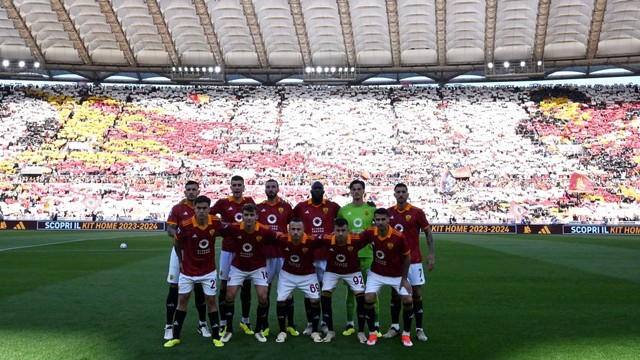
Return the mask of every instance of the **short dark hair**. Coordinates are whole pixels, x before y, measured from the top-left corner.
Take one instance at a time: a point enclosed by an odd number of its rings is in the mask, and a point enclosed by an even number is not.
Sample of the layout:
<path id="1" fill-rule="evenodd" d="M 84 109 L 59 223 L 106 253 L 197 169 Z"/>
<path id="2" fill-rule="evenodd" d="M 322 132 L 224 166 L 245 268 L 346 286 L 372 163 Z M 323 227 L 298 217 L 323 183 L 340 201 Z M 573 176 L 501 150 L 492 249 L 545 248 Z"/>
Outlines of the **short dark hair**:
<path id="1" fill-rule="evenodd" d="M 402 187 L 407 188 L 408 190 L 408 186 L 406 184 L 402 183 L 399 183 L 395 185 L 394 190 L 394 192 L 397 188 Z"/>
<path id="2" fill-rule="evenodd" d="M 238 175 L 235 175 L 231 177 L 231 181 L 242 181 L 244 184 L 244 178 L 242 176 Z"/>
<path id="3" fill-rule="evenodd" d="M 210 198 L 206 197 L 208 196 L 200 195 L 202 196 L 199 196 L 195 199 L 194 204 L 203 203 L 207 203 L 208 206 L 210 206 L 211 202 Z"/>
<path id="4" fill-rule="evenodd" d="M 266 183 L 271 182 L 275 182 L 277 187 L 278 186 L 279 186 L 278 182 L 274 179 L 270 179 L 266 181 L 265 184 L 266 186 Z"/>
<path id="5" fill-rule="evenodd" d="M 346 219 L 342 218 L 337 218 L 336 220 L 335 218 L 334 225 L 336 226 L 340 226 L 340 227 L 344 226 L 348 226 L 348 221 Z"/>
<path id="6" fill-rule="evenodd" d="M 185 188 L 190 185 L 195 185 L 199 187 L 199 183 L 193 180 L 190 180 L 185 183 Z"/>
<path id="7" fill-rule="evenodd" d="M 248 203 L 244 205 L 242 209 L 242 212 L 248 211 L 249 212 L 253 212 L 257 214 L 258 213 L 258 209 L 256 205 L 252 203 Z"/>
<path id="8" fill-rule="evenodd" d="M 384 215 L 388 217 L 389 215 L 387 209 L 383 208 L 379 208 L 374 211 L 374 215 Z"/>
<path id="9" fill-rule="evenodd" d="M 294 222 L 298 223 L 302 223 L 304 224 L 303 220 L 301 218 L 297 217 L 293 217 L 289 222 L 290 223 L 294 223 Z"/>
<path id="10" fill-rule="evenodd" d="M 363 190 L 365 189 L 365 185 L 364 181 L 360 180 L 361 179 L 356 179 L 351 182 L 349 186 L 349 189 L 352 189 L 354 185 L 360 184 L 362 186 Z"/>

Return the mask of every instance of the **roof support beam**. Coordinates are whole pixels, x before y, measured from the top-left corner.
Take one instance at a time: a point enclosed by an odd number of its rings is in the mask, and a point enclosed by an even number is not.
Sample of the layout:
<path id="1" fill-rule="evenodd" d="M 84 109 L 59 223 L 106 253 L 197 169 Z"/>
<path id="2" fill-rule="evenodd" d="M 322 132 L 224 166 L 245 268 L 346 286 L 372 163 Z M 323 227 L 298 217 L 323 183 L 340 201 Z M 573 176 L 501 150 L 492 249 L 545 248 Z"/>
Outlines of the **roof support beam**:
<path id="1" fill-rule="evenodd" d="M 43 54 L 37 44 L 32 34 L 29 29 L 28 29 L 24 20 L 21 16 L 18 10 L 15 6 L 13 0 L 2 0 L 1 4 L 7 13 L 8 17 L 12 20 L 15 27 L 19 31 L 20 35 L 23 39 L 30 50 L 35 59 L 43 65 L 40 66 L 44 66 L 45 62 L 45 58 Z"/>
<path id="2" fill-rule="evenodd" d="M 215 33 L 212 21 L 207 7 L 203 0 L 192 0 L 194 4 L 196 12 L 198 15 L 206 37 L 214 57 L 216 65 L 223 66 L 223 55 L 219 44 L 218 39 Z"/>
<path id="3" fill-rule="evenodd" d="M 268 59 L 262 35 L 252 0 L 241 0 L 242 5 L 249 29 L 252 36 L 258 57 L 261 67 L 268 67 Z"/>
<path id="4" fill-rule="evenodd" d="M 535 60 L 544 60 L 544 51 L 546 40 L 548 21 L 550 9 L 551 0 L 539 0 L 538 6 L 536 26 L 535 33 L 534 48 L 533 55 Z"/>
<path id="5" fill-rule="evenodd" d="M 342 31 L 346 52 L 348 65 L 352 66 L 356 66 L 356 57 L 355 42 L 353 34 L 353 29 L 351 19 L 350 10 L 350 6 L 348 0 L 337 0 L 338 9 Z"/>
<path id="6" fill-rule="evenodd" d="M 388 23 L 393 66 L 397 67 L 401 65 L 400 38 L 399 30 L 398 11 L 397 7 L 398 7 L 396 0 L 386 0 L 386 6 Z"/>
<path id="7" fill-rule="evenodd" d="M 295 29 L 303 60 L 305 66 L 309 66 L 313 65 L 312 60 L 311 51 L 303 15 L 302 8 L 300 0 L 289 0 L 290 9 L 293 19 Z"/>
<path id="8" fill-rule="evenodd" d="M 51 4 L 53 8 L 56 12 L 59 20 L 63 26 L 84 64 L 89 65 L 93 64 L 91 57 L 80 36 L 61 0 L 51 0 Z"/>
<path id="9" fill-rule="evenodd" d="M 597 53 L 604 16 L 606 8 L 607 2 L 606 0 L 595 0 L 594 6 L 589 33 L 586 58 L 589 59 L 594 59 Z"/>
<path id="10" fill-rule="evenodd" d="M 486 0 L 485 28 L 485 46 L 484 50 L 485 56 L 485 63 L 493 62 L 494 53 L 495 49 L 495 40 L 497 17 L 497 0 Z"/>
<path id="11" fill-rule="evenodd" d="M 163 16 L 159 5 L 157 0 L 145 0 L 146 3 L 153 20 L 154 25 L 156 25 L 159 34 L 172 63 L 172 65 L 176 66 L 181 65 L 179 56 L 177 52 L 176 48 Z"/>
<path id="12" fill-rule="evenodd" d="M 118 20 L 110 1 L 106 0 L 98 0 L 99 5 L 102 12 L 105 16 L 106 20 L 109 25 L 125 57 L 125 58 L 130 66 L 138 66 L 133 52 L 127 40 L 124 32 L 122 28 L 121 24 Z"/>
<path id="13" fill-rule="evenodd" d="M 437 48 L 438 66 L 445 66 L 446 64 L 446 1 L 444 0 L 436 0 L 435 4 L 436 18 L 436 28 L 437 44 Z"/>

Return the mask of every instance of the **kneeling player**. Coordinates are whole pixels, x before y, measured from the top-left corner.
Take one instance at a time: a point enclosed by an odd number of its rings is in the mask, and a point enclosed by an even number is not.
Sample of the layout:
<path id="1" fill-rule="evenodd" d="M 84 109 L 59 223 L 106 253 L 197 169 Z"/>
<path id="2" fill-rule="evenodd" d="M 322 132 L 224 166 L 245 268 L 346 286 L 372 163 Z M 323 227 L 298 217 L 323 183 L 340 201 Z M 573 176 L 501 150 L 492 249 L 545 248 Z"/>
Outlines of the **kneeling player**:
<path id="1" fill-rule="evenodd" d="M 374 256 L 372 264 L 365 288 L 365 312 L 370 333 L 367 345 L 375 345 L 378 339 L 378 329 L 375 325 L 375 318 L 374 304 L 377 296 L 382 286 L 389 286 L 396 290 L 401 297 L 403 305 L 403 315 L 404 327 L 401 339 L 404 346 L 411 346 L 410 333 L 413 311 L 412 288 L 407 278 L 410 262 L 410 248 L 405 236 L 400 232 L 389 226 L 389 215 L 387 209 L 379 208 L 374 213 L 374 222 L 375 226 L 364 231 L 360 235 L 363 240 L 371 243 Z"/>
<path id="2" fill-rule="evenodd" d="M 328 343 L 335 338 L 335 332 L 333 327 L 332 306 L 332 295 L 340 279 L 344 280 L 353 292 L 356 300 L 356 311 L 358 322 L 358 338 L 361 343 L 365 343 L 367 339 L 364 332 L 365 319 L 364 308 L 364 284 L 359 262 L 358 253 L 362 248 L 368 244 L 360 239 L 358 235 L 349 234 L 349 229 L 347 220 L 342 218 L 335 219 L 334 235 L 323 235 L 323 244 L 329 257 L 322 287 L 321 300 L 324 321 L 327 325 L 328 331 L 323 341 Z"/>
<path id="3" fill-rule="evenodd" d="M 320 247 L 322 243 L 318 240 L 304 233 L 304 226 L 302 220 L 294 217 L 289 224 L 289 233 L 279 236 L 276 244 L 282 251 L 285 260 L 279 275 L 279 279 L 277 287 L 277 314 L 280 331 L 275 342 L 284 342 L 287 337 L 285 322 L 287 315 L 287 300 L 296 288 L 304 292 L 306 298 L 310 299 L 311 337 L 314 342 L 323 342 L 317 330 L 320 318 L 320 289 L 313 263 L 313 255 L 316 248 Z"/>
<path id="4" fill-rule="evenodd" d="M 219 218 L 209 214 L 211 200 L 205 196 L 200 196 L 195 199 L 195 216 L 182 222 L 175 236 L 174 245 L 180 262 L 179 289 L 179 298 L 173 326 L 173 338 L 164 344 L 165 347 L 172 347 L 180 344 L 180 334 L 186 315 L 187 307 L 190 296 L 195 284 L 202 284 L 211 327 L 211 335 L 215 346 L 220 347 L 224 346 L 219 337 L 219 315 L 215 299 L 217 288 L 217 274 L 215 262 L 215 238 L 219 233 L 222 227 Z"/>

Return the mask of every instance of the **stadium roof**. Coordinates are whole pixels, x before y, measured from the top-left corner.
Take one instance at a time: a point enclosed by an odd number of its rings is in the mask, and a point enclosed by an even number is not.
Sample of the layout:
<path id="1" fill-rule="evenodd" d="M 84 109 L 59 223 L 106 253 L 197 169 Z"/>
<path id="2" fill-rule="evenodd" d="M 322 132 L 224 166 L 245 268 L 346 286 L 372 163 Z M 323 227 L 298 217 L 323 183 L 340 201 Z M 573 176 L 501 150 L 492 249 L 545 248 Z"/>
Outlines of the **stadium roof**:
<path id="1" fill-rule="evenodd" d="M 197 83 L 227 83 L 248 78 L 263 84 L 310 79 L 309 73 L 318 77 L 317 69 L 324 74 L 318 79 L 332 79 L 329 73 L 343 71 L 343 75 L 333 77 L 355 84 L 382 77 L 397 83 L 409 78 L 424 82 L 447 83 L 463 75 L 485 80 L 511 78 L 545 78 L 562 70 L 575 79 L 606 70 L 631 75 L 640 75 L 640 1 L 608 0 L 297 0 L 0 0 L 0 59 L 9 61 L 0 68 L 0 77 L 20 79 L 150 82 Z"/>

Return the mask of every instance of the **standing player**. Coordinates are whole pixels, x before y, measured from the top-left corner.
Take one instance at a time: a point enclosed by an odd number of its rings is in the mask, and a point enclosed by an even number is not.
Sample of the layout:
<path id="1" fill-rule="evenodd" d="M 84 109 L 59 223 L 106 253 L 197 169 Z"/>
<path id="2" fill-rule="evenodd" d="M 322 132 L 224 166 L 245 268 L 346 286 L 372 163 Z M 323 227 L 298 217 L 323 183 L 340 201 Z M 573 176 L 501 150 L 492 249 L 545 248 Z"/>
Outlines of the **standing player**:
<path id="1" fill-rule="evenodd" d="M 357 255 L 361 249 L 369 244 L 361 240 L 358 235 L 350 234 L 347 220 L 343 218 L 335 219 L 334 235 L 323 235 L 323 244 L 329 255 L 327 266 L 322 287 L 321 298 L 323 317 L 328 329 L 327 333 L 323 341 L 328 343 L 335 338 L 335 332 L 333 327 L 332 306 L 332 295 L 338 283 L 341 279 L 347 283 L 350 289 L 355 295 L 355 299 L 357 303 L 356 311 L 358 319 L 358 338 L 361 343 L 365 343 L 367 339 L 364 333 L 365 316 L 364 311 L 364 282 L 360 267 L 360 261 Z"/>
<path id="2" fill-rule="evenodd" d="M 365 287 L 365 312 L 370 333 L 367 345 L 375 345 L 378 339 L 378 329 L 375 323 L 375 317 L 374 304 L 381 287 L 387 285 L 396 290 L 401 297 L 403 305 L 403 331 L 401 339 L 404 346 L 413 346 L 410 337 L 411 321 L 413 314 L 413 306 L 411 292 L 411 286 L 407 278 L 410 262 L 410 248 L 405 236 L 400 232 L 389 226 L 389 212 L 384 208 L 380 208 L 374 211 L 374 220 L 375 226 L 364 231 L 360 236 L 366 241 L 371 242 L 374 255 L 373 261 Z"/>
<path id="3" fill-rule="evenodd" d="M 302 219 L 306 234 L 316 237 L 332 233 L 334 225 L 334 220 L 340 208 L 339 204 L 324 198 L 324 188 L 322 182 L 316 181 L 311 185 L 311 199 L 297 204 L 294 209 L 294 216 Z M 319 283 L 322 283 L 323 276 L 326 266 L 328 256 L 325 250 L 321 248 L 315 251 L 314 255 L 315 259 L 314 264 Z M 312 321 L 310 311 L 311 310 L 309 299 L 305 298 L 305 306 L 307 317 L 307 327 L 302 334 L 310 335 L 312 331 Z"/>
<path id="4" fill-rule="evenodd" d="M 215 239 L 222 227 L 219 219 L 215 216 L 209 214 L 211 200 L 205 196 L 200 196 L 195 199 L 195 216 L 181 222 L 174 239 L 174 246 L 176 250 L 180 268 L 179 283 L 179 290 L 180 294 L 173 327 L 172 339 L 165 343 L 164 347 L 172 347 L 180 344 L 180 333 L 186 316 L 188 301 L 195 284 L 200 284 L 204 292 L 204 296 L 208 311 L 214 346 L 219 347 L 224 346 L 219 337 L 219 316 L 215 298 L 217 287 L 217 275 L 215 263 Z"/>
<path id="5" fill-rule="evenodd" d="M 287 337 L 285 325 L 285 318 L 287 314 L 287 306 L 286 301 L 292 294 L 293 290 L 299 289 L 305 293 L 305 298 L 309 298 L 312 324 L 311 338 L 315 343 L 323 341 L 317 330 L 320 319 L 320 289 L 314 265 L 314 250 L 322 245 L 321 241 L 304 233 L 304 226 L 302 220 L 294 217 L 289 224 L 289 234 L 279 235 L 276 245 L 283 252 L 285 260 L 279 275 L 277 293 L 277 314 L 280 331 L 275 342 L 284 342 Z"/>
<path id="6" fill-rule="evenodd" d="M 218 200 L 211 209 L 211 214 L 219 214 L 222 221 L 228 223 L 236 222 L 238 223 L 242 221 L 242 210 L 244 205 L 249 204 L 254 204 L 254 200 L 250 197 L 244 197 L 243 194 L 245 189 L 244 180 L 241 176 L 236 175 L 231 178 L 230 188 L 232 196 Z M 234 254 L 234 239 L 228 236 L 224 236 L 220 256 L 220 299 L 226 299 L 227 283 L 231 264 Z M 242 318 L 240 327 L 246 335 L 254 335 L 249 318 L 251 303 L 251 283 L 248 281 L 243 285 L 240 296 L 242 305 Z M 220 323 L 223 333 L 228 326 L 233 326 L 233 324 L 227 324 L 224 318 Z M 224 303 L 220 305 L 220 312 L 225 314 Z"/>
<path id="7" fill-rule="evenodd" d="M 374 211 L 376 210 L 375 206 L 364 202 L 365 184 L 362 180 L 353 180 L 349 186 L 352 202 L 340 208 L 337 217 L 346 219 L 349 225 L 349 232 L 353 234 L 358 234 L 362 232 L 373 224 Z M 355 332 L 353 318 L 356 299 L 352 290 L 348 287 L 346 300 L 347 325 L 342 335 L 349 336 Z M 373 255 L 370 244 L 359 251 L 358 256 L 360 263 L 360 268 L 365 281 L 373 259 Z M 376 302 L 376 320 L 378 313 L 378 302 Z"/>
<path id="8" fill-rule="evenodd" d="M 258 300 L 256 328 L 254 335 L 259 342 L 266 342 L 263 332 L 268 308 L 268 277 L 266 267 L 266 258 L 263 251 L 264 245 L 274 242 L 278 234 L 256 221 L 258 212 L 256 204 L 246 204 L 242 210 L 242 222 L 229 225 L 222 231 L 223 235 L 233 239 L 233 250 L 235 254 L 231 263 L 225 305 L 225 316 L 228 324 L 232 324 L 235 309 L 234 304 L 235 298 L 239 289 L 246 280 L 250 280 L 254 284 Z M 222 338 L 222 342 L 227 342 L 232 338 L 233 325 L 228 327 Z"/>
<path id="9" fill-rule="evenodd" d="M 276 180 L 270 179 L 265 182 L 265 192 L 267 199 L 258 205 L 258 222 L 267 226 L 274 231 L 282 233 L 287 233 L 287 227 L 290 221 L 293 217 L 293 210 L 290 204 L 278 196 L 279 190 L 279 185 Z M 267 268 L 269 288 L 269 295 L 271 292 L 271 285 L 275 277 L 279 273 L 284 261 L 284 256 L 279 248 L 271 245 L 265 245 L 264 252 L 267 259 Z M 298 336 L 299 334 L 294 325 L 293 318 L 294 312 L 293 297 L 286 300 L 288 310 L 287 315 L 289 326 L 286 330 L 293 336 Z M 268 336 L 269 327 L 267 322 L 265 325 L 266 329 L 263 333 Z"/>
<path id="10" fill-rule="evenodd" d="M 185 185 L 184 192 L 185 198 L 179 203 L 173 206 L 166 223 L 168 236 L 173 239 L 179 224 L 195 215 L 194 203 L 200 192 L 198 183 L 189 179 Z M 172 326 L 178 302 L 178 283 L 180 272 L 179 260 L 174 247 L 172 247 L 170 259 L 169 271 L 167 279 L 169 283 L 169 291 L 166 301 L 166 322 L 164 340 L 170 340 L 173 338 L 173 328 Z M 206 322 L 206 307 L 204 294 L 201 284 L 196 284 L 194 288 L 196 307 L 198 312 L 199 320 L 198 332 L 204 337 L 211 337 Z"/>
<path id="11" fill-rule="evenodd" d="M 420 229 L 425 233 L 428 249 L 427 268 L 430 273 L 435 267 L 433 235 L 429 223 L 423 210 L 411 205 L 408 201 L 409 194 L 407 186 L 402 183 L 398 183 L 394 188 L 394 196 L 396 199 L 396 205 L 388 209 L 390 216 L 390 225 L 405 235 L 409 244 L 411 251 L 411 263 L 408 274 L 408 279 L 412 287 L 412 292 L 414 311 L 416 323 L 416 336 L 418 340 L 425 341 L 428 339 L 422 327 L 423 321 L 423 300 L 421 294 L 421 288 L 425 281 L 425 276 L 422 265 L 422 256 L 420 251 L 419 240 Z M 383 334 L 383 338 L 391 338 L 395 336 L 399 333 L 400 297 L 396 292 L 392 290 L 391 311 L 392 324 L 387 333 Z"/>

